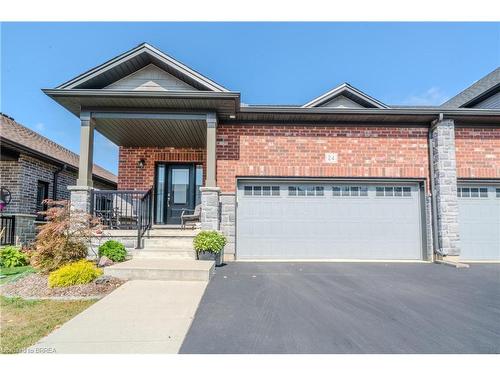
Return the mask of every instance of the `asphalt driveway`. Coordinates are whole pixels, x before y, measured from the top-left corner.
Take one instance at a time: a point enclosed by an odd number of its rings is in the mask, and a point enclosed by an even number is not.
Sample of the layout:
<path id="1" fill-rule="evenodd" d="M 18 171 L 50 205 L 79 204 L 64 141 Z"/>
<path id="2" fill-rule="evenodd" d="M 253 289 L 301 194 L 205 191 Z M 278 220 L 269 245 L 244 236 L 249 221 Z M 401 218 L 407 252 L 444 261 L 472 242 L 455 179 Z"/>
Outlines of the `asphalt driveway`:
<path id="1" fill-rule="evenodd" d="M 381 263 L 231 263 L 218 269 L 203 297 L 192 325 L 181 348 L 181 353 L 500 353 L 500 264 L 471 265 L 470 269 L 459 269 L 437 264 Z"/>

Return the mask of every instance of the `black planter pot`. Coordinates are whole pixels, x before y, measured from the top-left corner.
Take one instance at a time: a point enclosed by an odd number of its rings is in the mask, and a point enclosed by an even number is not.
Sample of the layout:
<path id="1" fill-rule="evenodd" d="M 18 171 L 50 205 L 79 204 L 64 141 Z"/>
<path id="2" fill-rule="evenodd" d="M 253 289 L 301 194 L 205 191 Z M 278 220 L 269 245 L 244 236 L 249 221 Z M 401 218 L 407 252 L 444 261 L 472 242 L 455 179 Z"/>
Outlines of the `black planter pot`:
<path id="1" fill-rule="evenodd" d="M 198 259 L 201 260 L 210 260 L 215 261 L 216 266 L 220 266 L 222 263 L 222 253 L 217 253 L 217 254 L 209 252 L 200 252 L 198 256 Z"/>

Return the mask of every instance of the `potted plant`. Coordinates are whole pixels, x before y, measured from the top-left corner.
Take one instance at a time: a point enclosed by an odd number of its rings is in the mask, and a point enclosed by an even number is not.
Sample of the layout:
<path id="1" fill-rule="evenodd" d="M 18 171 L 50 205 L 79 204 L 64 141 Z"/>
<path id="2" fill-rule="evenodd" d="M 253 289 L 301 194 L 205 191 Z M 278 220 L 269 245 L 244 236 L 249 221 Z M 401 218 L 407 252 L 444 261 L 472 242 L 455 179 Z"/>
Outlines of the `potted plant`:
<path id="1" fill-rule="evenodd" d="M 214 230 L 210 231 L 204 230 L 206 231 L 202 231 L 196 235 L 193 241 L 195 252 L 196 250 L 197 259 L 206 260 L 214 260 L 219 267 L 222 263 L 222 252 L 225 245 L 227 241 L 224 235 Z"/>

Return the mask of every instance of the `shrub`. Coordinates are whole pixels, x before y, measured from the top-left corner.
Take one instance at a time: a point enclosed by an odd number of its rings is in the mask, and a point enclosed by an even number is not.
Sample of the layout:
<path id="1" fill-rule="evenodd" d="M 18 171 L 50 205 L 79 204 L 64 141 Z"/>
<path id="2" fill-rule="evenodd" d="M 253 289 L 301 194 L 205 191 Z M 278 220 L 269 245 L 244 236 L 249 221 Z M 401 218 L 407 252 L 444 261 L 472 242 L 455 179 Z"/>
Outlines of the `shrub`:
<path id="1" fill-rule="evenodd" d="M 99 247 L 98 252 L 99 256 L 105 256 L 110 259 L 114 262 L 120 262 L 124 260 L 126 256 L 127 252 L 124 245 L 118 241 L 112 240 L 108 240 Z"/>
<path id="2" fill-rule="evenodd" d="M 31 260 L 32 265 L 43 272 L 49 272 L 59 268 L 64 265 L 87 257 L 87 245 L 94 234 L 94 230 L 99 227 L 97 221 L 85 213 L 78 211 L 72 211 L 70 216 L 70 209 L 67 201 L 59 201 L 45 200 L 48 208 L 43 214 L 48 221 L 41 228 L 37 235 Z"/>
<path id="3" fill-rule="evenodd" d="M 194 248 L 197 254 L 201 252 L 208 252 L 216 254 L 220 253 L 224 247 L 226 243 L 226 238 L 221 234 L 214 230 L 212 231 L 202 231 L 196 235 L 193 241 Z"/>
<path id="4" fill-rule="evenodd" d="M 24 266 L 28 264 L 28 257 L 22 252 L 21 252 L 19 248 L 14 246 L 6 246 L 0 250 L 0 267 L 4 267 L 8 268 L 15 267 Z"/>
<path id="5" fill-rule="evenodd" d="M 87 260 L 81 260 L 63 266 L 57 270 L 50 273 L 49 275 L 48 282 L 50 287 L 61 287 L 88 283 L 100 276 L 103 272 L 99 269 L 91 262 Z"/>

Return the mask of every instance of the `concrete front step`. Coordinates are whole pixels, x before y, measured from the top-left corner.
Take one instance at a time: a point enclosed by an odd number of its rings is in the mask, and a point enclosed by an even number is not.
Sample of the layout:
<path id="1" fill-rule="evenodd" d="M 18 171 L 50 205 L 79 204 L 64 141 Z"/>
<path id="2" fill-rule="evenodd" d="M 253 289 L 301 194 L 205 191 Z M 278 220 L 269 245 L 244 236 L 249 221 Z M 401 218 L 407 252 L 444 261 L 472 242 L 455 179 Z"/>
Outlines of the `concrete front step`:
<path id="1" fill-rule="evenodd" d="M 137 258 L 110 266 L 104 268 L 104 274 L 127 280 L 160 280 L 183 281 L 209 281 L 215 269 L 215 264 L 213 261 L 162 259 L 155 258 L 147 259 Z"/>
<path id="2" fill-rule="evenodd" d="M 170 237 L 190 237 L 192 238 L 198 234 L 200 230 L 187 229 L 181 230 L 183 229 L 169 229 L 157 228 L 153 228 L 146 231 L 143 238 L 148 238 L 163 237 L 161 238 Z"/>
<path id="3" fill-rule="evenodd" d="M 155 238 L 144 238 L 143 243 L 145 248 L 155 247 L 156 248 L 167 248 L 184 249 L 186 250 L 193 249 L 193 239 L 189 237 L 159 237 Z"/>
<path id="4" fill-rule="evenodd" d="M 167 259 L 196 259 L 196 254 L 194 250 L 167 249 L 155 248 L 146 248 L 144 249 L 134 250 L 130 252 L 130 253 L 134 259 L 139 258 L 152 259 L 150 258 Z"/>

